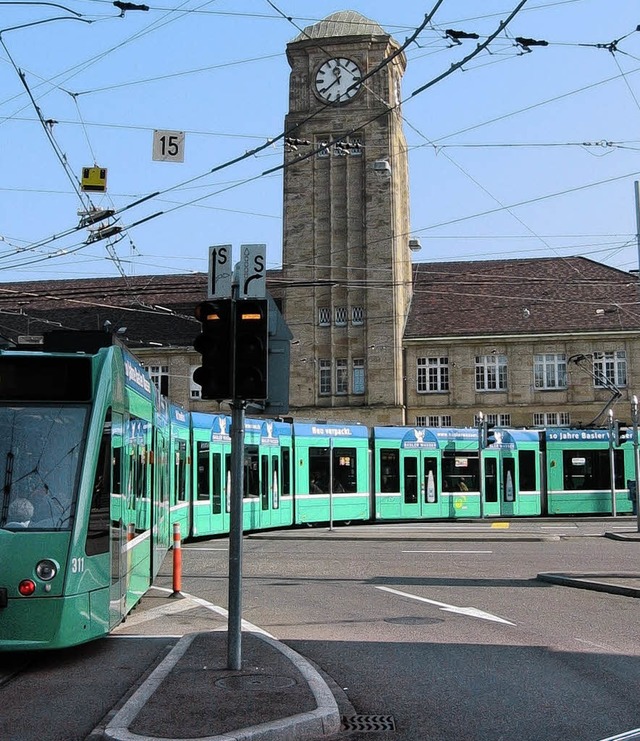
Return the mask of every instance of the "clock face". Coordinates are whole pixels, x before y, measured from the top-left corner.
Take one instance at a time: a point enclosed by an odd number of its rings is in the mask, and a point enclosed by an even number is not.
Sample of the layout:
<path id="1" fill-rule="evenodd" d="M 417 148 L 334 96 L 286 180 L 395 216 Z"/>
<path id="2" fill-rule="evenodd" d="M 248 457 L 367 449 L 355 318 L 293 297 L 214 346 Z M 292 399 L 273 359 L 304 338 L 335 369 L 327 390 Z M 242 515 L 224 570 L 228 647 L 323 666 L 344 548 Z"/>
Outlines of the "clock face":
<path id="1" fill-rule="evenodd" d="M 360 89 L 361 71 L 355 62 L 346 58 L 334 58 L 328 60 L 321 65 L 316 74 L 315 81 L 315 89 L 319 97 L 328 103 L 345 103 L 354 97 Z"/>

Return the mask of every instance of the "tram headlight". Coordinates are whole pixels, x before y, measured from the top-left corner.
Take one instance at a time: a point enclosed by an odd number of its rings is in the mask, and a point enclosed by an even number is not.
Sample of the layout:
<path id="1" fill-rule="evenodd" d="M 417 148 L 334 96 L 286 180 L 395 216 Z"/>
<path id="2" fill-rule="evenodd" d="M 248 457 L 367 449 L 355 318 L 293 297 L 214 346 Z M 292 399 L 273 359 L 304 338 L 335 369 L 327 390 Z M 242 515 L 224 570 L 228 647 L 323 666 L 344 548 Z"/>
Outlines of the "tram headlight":
<path id="1" fill-rule="evenodd" d="M 36 576 L 43 581 L 50 581 L 58 574 L 58 567 L 56 563 L 49 559 L 45 559 L 36 564 Z"/>

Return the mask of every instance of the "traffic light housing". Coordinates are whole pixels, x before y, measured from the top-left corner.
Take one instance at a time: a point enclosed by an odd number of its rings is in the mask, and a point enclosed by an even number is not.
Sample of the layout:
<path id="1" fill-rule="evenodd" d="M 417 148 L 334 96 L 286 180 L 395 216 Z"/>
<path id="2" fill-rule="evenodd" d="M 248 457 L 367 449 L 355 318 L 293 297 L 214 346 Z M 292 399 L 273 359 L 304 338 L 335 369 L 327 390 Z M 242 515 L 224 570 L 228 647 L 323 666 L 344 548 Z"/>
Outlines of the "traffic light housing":
<path id="1" fill-rule="evenodd" d="M 495 424 L 490 424 L 485 420 L 481 422 L 481 447 L 484 448 L 488 447 L 495 443 L 497 439 L 495 429 Z"/>
<path id="2" fill-rule="evenodd" d="M 496 437 L 495 425 L 485 422 L 485 431 L 486 429 L 485 435 L 486 447 L 490 446 L 496 443 L 497 438 Z"/>
<path id="3" fill-rule="evenodd" d="M 194 341 L 194 349 L 202 355 L 202 365 L 193 372 L 193 380 L 202 387 L 201 398 L 220 401 L 233 398 L 232 353 L 233 344 L 232 325 L 232 299 L 224 299 L 213 301 L 204 301 L 197 305 L 194 312 L 196 317 L 202 324 L 202 332 Z"/>
<path id="4" fill-rule="evenodd" d="M 235 381 L 234 398 L 245 400 L 266 400 L 268 396 L 268 300 L 264 299 L 240 299 L 235 301 Z"/>
<path id="5" fill-rule="evenodd" d="M 616 420 L 613 427 L 613 437 L 615 446 L 620 446 L 632 439 L 632 432 L 633 428 L 629 425 L 627 423 Z"/>

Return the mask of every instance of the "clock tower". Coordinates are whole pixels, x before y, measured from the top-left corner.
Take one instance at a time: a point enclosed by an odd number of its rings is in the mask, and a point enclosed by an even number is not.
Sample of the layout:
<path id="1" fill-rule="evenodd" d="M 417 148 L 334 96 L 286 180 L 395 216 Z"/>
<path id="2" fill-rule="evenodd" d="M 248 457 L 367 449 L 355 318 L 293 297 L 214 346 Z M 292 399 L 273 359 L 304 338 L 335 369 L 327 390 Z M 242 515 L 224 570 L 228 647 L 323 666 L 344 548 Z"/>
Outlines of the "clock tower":
<path id="1" fill-rule="evenodd" d="M 284 314 L 293 334 L 290 395 L 292 413 L 303 416 L 362 421 L 369 424 L 404 424 L 404 373 L 402 338 L 412 293 L 409 239 L 409 202 L 407 152 L 400 109 L 400 82 L 407 62 L 403 53 L 395 55 L 399 45 L 376 23 L 353 11 L 341 11 L 306 29 L 286 47 L 290 67 L 289 110 L 285 120 L 286 135 L 292 144 L 285 146 L 283 248 Z"/>

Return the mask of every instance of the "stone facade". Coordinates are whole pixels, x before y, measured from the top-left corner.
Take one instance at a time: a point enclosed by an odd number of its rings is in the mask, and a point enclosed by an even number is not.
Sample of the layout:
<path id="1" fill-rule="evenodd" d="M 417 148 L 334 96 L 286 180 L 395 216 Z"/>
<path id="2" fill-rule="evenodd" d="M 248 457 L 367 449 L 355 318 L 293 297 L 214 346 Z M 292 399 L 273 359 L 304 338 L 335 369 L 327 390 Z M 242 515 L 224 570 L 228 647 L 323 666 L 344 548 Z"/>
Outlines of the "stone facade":
<path id="1" fill-rule="evenodd" d="M 302 416 L 326 415 L 334 419 L 353 419 L 355 410 L 382 423 L 402 423 L 404 411 L 402 336 L 411 300 L 411 275 L 407 151 L 398 107 L 400 81 L 407 61 L 400 53 L 386 66 L 381 63 L 398 49 L 396 42 L 378 26 L 354 13 L 338 13 L 308 29 L 286 48 L 291 67 L 289 111 L 284 124 L 288 136 L 310 144 L 287 153 L 284 186 L 283 271 L 286 288 L 284 315 L 296 339 L 292 349 L 291 376 L 292 412 Z M 344 59 L 357 64 L 363 76 L 373 72 L 350 101 L 327 104 L 318 93 L 317 70 L 329 59 Z M 323 143 L 337 143 L 323 149 Z"/>

